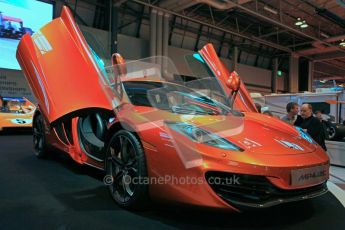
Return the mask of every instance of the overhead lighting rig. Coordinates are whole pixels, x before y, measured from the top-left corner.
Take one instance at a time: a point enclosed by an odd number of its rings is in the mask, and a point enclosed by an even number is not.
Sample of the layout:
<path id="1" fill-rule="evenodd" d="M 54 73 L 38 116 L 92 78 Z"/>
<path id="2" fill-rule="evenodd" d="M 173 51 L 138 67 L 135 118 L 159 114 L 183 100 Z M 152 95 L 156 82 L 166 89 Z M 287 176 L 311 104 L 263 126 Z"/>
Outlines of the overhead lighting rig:
<path id="1" fill-rule="evenodd" d="M 302 18 L 297 18 L 297 21 L 295 23 L 296 26 L 298 26 L 303 29 L 308 27 L 309 25 L 305 22 L 307 21 L 300 19 Z"/>

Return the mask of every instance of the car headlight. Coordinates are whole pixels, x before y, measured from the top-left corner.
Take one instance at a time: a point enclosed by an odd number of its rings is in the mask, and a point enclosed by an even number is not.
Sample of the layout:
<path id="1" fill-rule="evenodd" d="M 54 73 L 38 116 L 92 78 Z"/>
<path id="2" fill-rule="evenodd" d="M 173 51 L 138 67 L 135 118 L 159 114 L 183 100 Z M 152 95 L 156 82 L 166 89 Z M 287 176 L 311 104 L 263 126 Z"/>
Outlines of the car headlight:
<path id="1" fill-rule="evenodd" d="M 213 133 L 211 133 L 207 131 L 190 124 L 183 122 L 177 122 L 179 123 L 171 122 L 166 122 L 167 125 L 172 129 L 188 137 L 194 141 L 199 143 L 208 145 L 228 150 L 238 151 L 242 151 L 244 150 L 237 146 L 225 139 Z"/>
<path id="2" fill-rule="evenodd" d="M 295 126 L 296 130 L 299 132 L 299 136 L 311 143 L 313 144 L 317 144 L 316 143 L 309 134 L 305 132 L 302 128 Z"/>

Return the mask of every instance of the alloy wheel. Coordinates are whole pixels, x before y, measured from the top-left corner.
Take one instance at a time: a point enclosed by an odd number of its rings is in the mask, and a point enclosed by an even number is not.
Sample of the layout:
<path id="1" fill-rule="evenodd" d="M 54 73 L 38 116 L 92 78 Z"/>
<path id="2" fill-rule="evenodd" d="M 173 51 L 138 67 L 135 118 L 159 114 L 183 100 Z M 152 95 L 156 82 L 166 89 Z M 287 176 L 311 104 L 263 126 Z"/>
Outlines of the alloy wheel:
<path id="1" fill-rule="evenodd" d="M 134 195 L 136 191 L 137 184 L 135 184 L 133 180 L 138 177 L 139 173 L 138 164 L 136 153 L 132 140 L 128 137 L 124 135 L 117 135 L 115 139 L 110 143 L 109 153 L 107 160 L 107 175 L 110 175 L 112 178 L 112 183 L 109 188 L 111 193 L 115 200 L 119 202 L 125 203 L 129 201 Z"/>

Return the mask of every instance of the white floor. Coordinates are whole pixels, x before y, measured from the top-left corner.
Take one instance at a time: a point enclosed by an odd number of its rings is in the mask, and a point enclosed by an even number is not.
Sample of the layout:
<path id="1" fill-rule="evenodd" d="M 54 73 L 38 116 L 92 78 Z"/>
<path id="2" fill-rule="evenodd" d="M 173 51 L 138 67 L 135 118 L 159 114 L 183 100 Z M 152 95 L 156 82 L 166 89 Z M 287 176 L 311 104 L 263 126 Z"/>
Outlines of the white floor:
<path id="1" fill-rule="evenodd" d="M 343 167 L 341 167 L 331 166 L 330 171 L 330 178 L 327 184 L 328 186 L 329 191 L 342 203 L 345 208 L 345 168 Z"/>
<path id="2" fill-rule="evenodd" d="M 343 167 L 331 166 L 330 171 L 330 181 L 336 184 L 340 187 L 345 190 L 345 168 Z"/>

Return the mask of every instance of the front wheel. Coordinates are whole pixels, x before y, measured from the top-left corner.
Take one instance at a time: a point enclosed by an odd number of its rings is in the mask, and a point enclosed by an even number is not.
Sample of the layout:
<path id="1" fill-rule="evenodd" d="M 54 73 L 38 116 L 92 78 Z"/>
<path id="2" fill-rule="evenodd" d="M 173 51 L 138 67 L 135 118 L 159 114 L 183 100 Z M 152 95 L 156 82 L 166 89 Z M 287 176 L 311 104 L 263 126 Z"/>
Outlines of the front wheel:
<path id="1" fill-rule="evenodd" d="M 41 114 L 37 114 L 34 119 L 33 124 L 33 138 L 34 150 L 36 157 L 40 158 L 44 158 L 47 154 L 47 147 L 46 143 L 44 127 L 44 123 L 43 118 Z"/>
<path id="2" fill-rule="evenodd" d="M 113 135 L 108 144 L 106 154 L 106 166 L 107 178 L 110 178 L 108 186 L 111 195 L 117 204 L 124 208 L 133 209 L 141 209 L 147 205 L 149 200 L 148 193 L 148 184 L 142 182 L 147 179 L 147 172 L 145 154 L 142 146 L 138 137 L 132 133 L 126 130 L 120 130 Z"/>

